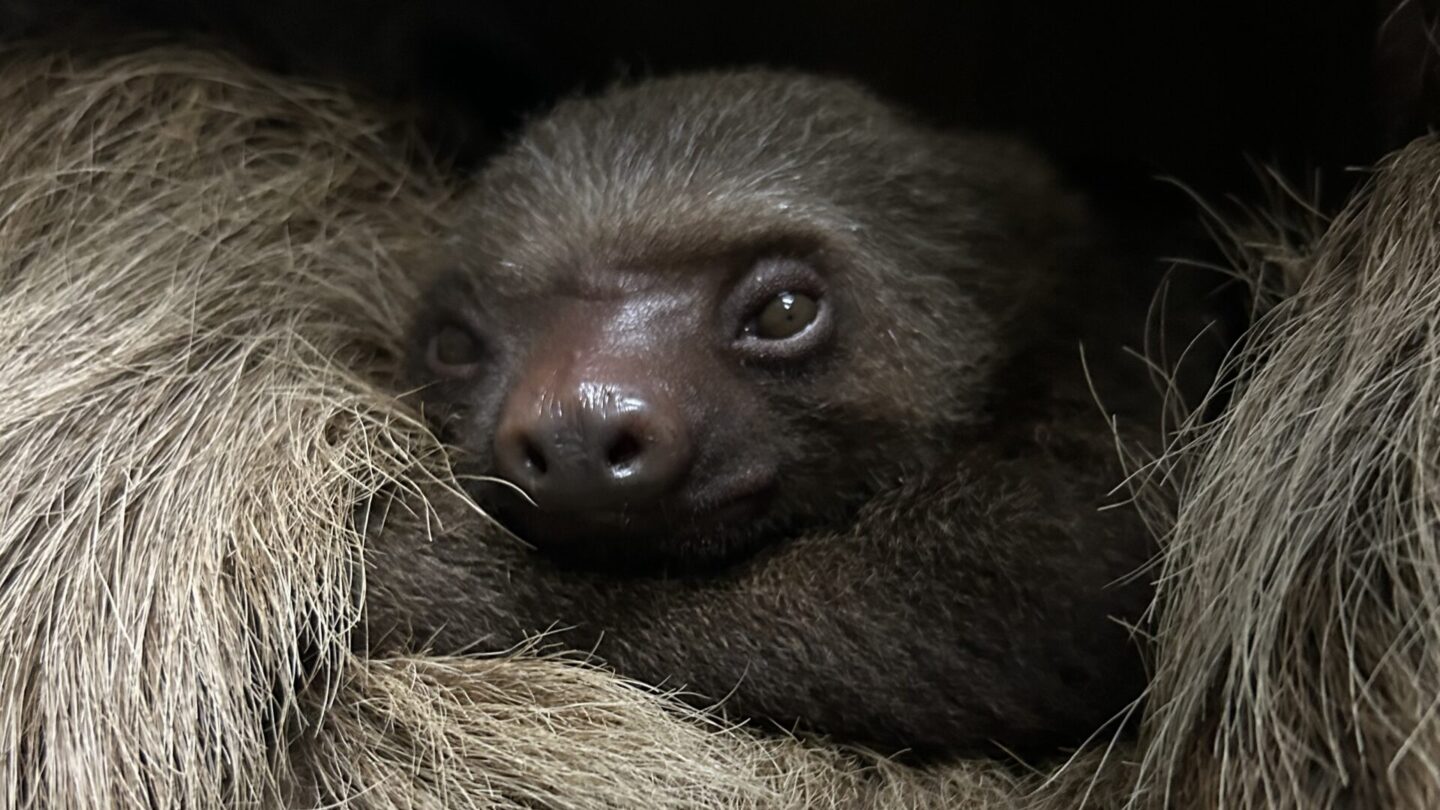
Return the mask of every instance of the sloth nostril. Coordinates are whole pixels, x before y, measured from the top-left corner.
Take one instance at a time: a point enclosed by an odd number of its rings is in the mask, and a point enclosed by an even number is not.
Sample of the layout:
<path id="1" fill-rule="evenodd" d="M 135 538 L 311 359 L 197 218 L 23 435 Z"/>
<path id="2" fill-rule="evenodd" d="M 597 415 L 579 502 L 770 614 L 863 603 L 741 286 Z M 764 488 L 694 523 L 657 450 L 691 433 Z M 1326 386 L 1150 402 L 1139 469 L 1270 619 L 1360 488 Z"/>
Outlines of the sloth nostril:
<path id="1" fill-rule="evenodd" d="M 627 467 L 641 455 L 642 447 L 638 439 L 631 432 L 624 432 L 613 442 L 607 450 L 606 460 L 611 469 Z"/>
<path id="2" fill-rule="evenodd" d="M 536 444 L 528 438 L 524 440 L 522 449 L 526 465 L 536 473 L 542 475 L 547 472 L 547 463 L 544 454 Z"/>

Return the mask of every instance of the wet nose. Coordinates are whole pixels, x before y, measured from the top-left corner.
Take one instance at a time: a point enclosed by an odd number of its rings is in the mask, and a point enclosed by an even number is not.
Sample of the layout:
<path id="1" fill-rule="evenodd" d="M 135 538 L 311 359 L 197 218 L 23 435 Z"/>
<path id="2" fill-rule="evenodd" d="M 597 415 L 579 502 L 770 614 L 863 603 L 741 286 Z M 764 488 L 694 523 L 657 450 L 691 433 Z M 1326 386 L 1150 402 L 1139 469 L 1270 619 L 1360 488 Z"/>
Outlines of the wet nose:
<path id="1" fill-rule="evenodd" d="M 692 453 L 682 417 L 673 402 L 661 393 L 611 384 L 586 382 L 569 391 L 516 391 L 505 405 L 495 438 L 496 461 L 501 476 L 522 488 L 541 509 L 568 512 L 607 511 L 648 506 L 676 487 L 689 469 Z"/>

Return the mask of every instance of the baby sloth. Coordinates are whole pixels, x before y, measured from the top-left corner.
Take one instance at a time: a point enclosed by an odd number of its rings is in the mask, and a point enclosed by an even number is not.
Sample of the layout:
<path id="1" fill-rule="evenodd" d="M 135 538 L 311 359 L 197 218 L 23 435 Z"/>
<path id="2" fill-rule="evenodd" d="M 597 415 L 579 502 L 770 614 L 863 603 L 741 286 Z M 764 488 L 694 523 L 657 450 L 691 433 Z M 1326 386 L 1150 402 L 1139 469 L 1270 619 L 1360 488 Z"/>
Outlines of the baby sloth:
<path id="1" fill-rule="evenodd" d="M 1106 403 L 1125 407 L 1137 386 L 1104 376 L 1137 319 L 1104 308 L 1106 281 L 1084 259 L 1082 212 L 1036 155 L 1008 140 L 932 131 L 847 82 L 772 72 L 734 72 L 644 81 L 589 100 L 568 100 L 529 126 L 481 173 L 453 266 L 435 282 L 415 323 L 408 387 L 448 444 L 474 498 L 534 551 L 478 524 L 428 543 L 418 532 L 378 531 L 370 546 L 367 605 L 373 644 L 417 643 L 437 652 L 503 648 L 552 627 L 571 648 L 592 650 L 624 675 L 724 700 L 724 710 L 885 747 L 1038 751 L 1085 740 L 1137 696 L 1143 683 L 1139 654 L 1122 624 L 1142 614 L 1149 589 L 1127 577 L 1151 552 L 1146 531 L 1128 510 L 1098 510 L 1120 477 L 1111 430 L 1093 404 L 1091 383 L 1119 392 Z M 1083 336 L 1096 374 L 1087 380 L 1076 345 Z"/>

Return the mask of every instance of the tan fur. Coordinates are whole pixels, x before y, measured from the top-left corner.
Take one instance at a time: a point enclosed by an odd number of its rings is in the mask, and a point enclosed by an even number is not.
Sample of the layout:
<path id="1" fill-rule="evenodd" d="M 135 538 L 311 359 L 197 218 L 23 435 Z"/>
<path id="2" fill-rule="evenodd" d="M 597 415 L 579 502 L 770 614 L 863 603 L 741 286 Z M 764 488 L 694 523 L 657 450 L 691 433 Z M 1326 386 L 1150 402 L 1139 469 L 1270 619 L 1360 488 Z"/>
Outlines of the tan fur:
<path id="1" fill-rule="evenodd" d="M 267 80 L 196 52 L 154 51 L 104 60 L 8 52 L 0 87 L 7 123 L 0 141 L 0 302 L 0 481 L 0 650 L 0 807 L 191 806 L 271 801 L 287 773 L 269 740 L 268 717 L 293 718 L 298 694 L 308 671 L 336 671 L 356 610 L 349 595 L 357 540 L 348 523 L 352 503 L 412 464 L 418 433 L 353 371 L 384 358 L 375 337 L 395 329 L 406 288 L 393 255 L 432 233 L 440 191 L 430 178 L 409 172 L 379 141 L 382 125 L 332 93 Z"/>
<path id="2" fill-rule="evenodd" d="M 1242 382 L 1224 417 L 1212 425 L 1195 424 L 1180 440 L 1177 459 L 1196 466 L 1180 490 L 1180 510 L 1170 537 L 1159 599 L 1161 646 L 1141 785 L 1158 801 L 1237 808 L 1434 807 L 1440 804 L 1440 563 L 1440 489 L 1436 485 L 1440 429 L 1440 142 L 1425 138 L 1383 162 L 1369 184 L 1313 243 L 1295 248 L 1296 231 L 1248 232 L 1233 257 L 1257 280 L 1279 279 L 1286 295 L 1262 319 L 1233 369 Z M 1304 212 L 1281 222 L 1315 224 Z"/>
<path id="3" fill-rule="evenodd" d="M 1257 365 L 1228 419 L 1181 450 L 1200 467 L 1188 486 L 1166 571 L 1156 705 L 1137 770 L 1115 751 L 1092 785 L 1100 751 L 1078 761 L 1053 780 L 985 763 L 912 770 L 832 748 L 726 729 L 655 694 L 569 662 L 541 660 L 358 659 L 348 650 L 359 542 L 350 507 L 387 484 L 419 484 L 430 446 L 423 432 L 367 379 L 392 361 L 411 284 L 399 257 L 437 235 L 445 193 L 433 176 L 404 165 L 372 116 L 335 94 L 272 79 L 200 51 L 160 48 L 126 56 L 57 57 L 41 49 L 7 52 L 0 75 L 0 473 L 0 807 L 198 807 L 333 803 L 365 807 L 1076 807 L 1124 807 L 1137 774 L 1144 779 L 1130 806 L 1327 807 L 1347 795 L 1357 807 L 1433 806 L 1440 563 L 1435 557 L 1434 439 L 1437 143 L 1421 143 L 1392 163 L 1312 255 L 1310 280 L 1256 341 Z M 1381 487 L 1361 500 L 1353 484 Z"/>
<path id="4" fill-rule="evenodd" d="M 377 119 L 333 93 L 271 79 L 203 52 L 160 48 L 130 55 L 73 57 L 12 49 L 0 70 L 0 107 L 9 122 L 0 137 L 0 447 L 0 650 L 0 807 L 66 808 L 264 806 L 342 802 L 369 807 L 558 806 L 737 807 L 853 805 L 877 796 L 912 805 L 973 797 L 978 806 L 1001 806 L 1025 781 L 980 765 L 924 775 L 837 750 L 730 731 L 657 694 L 593 670 L 558 661 L 361 660 L 349 653 L 360 539 L 350 520 L 352 506 L 386 485 L 422 482 L 430 440 L 368 379 L 390 367 L 413 290 L 402 257 L 436 239 L 446 195 L 434 176 L 405 164 Z"/>

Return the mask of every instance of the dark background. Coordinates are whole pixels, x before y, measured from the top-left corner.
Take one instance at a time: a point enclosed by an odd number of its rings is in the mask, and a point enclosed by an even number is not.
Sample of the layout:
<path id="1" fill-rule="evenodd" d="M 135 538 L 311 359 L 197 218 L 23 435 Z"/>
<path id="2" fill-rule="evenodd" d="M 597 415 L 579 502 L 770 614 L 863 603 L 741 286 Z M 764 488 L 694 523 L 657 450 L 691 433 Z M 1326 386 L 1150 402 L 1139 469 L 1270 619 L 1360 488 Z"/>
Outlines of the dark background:
<path id="1" fill-rule="evenodd" d="M 845 0 L 548 2 L 544 0 L 213 0 L 63 0 L 0 0 L 0 9 L 11 32 L 129 29 L 201 31 L 269 66 L 304 75 L 342 80 L 421 112 L 439 144 L 473 162 L 522 117 L 560 94 L 596 88 L 615 78 L 690 68 L 758 64 L 795 67 L 853 76 L 944 125 L 965 124 L 1020 133 L 1044 147 L 1095 193 L 1164 198 L 1152 177 L 1174 176 L 1207 196 L 1253 191 L 1256 160 L 1271 164 L 1303 182 L 1323 175 L 1323 189 L 1337 196 L 1356 178 L 1346 167 L 1366 163 L 1424 128 L 1430 87 L 1429 3 L 1419 0 L 1140 1 L 1068 2 L 1009 0 Z"/>

